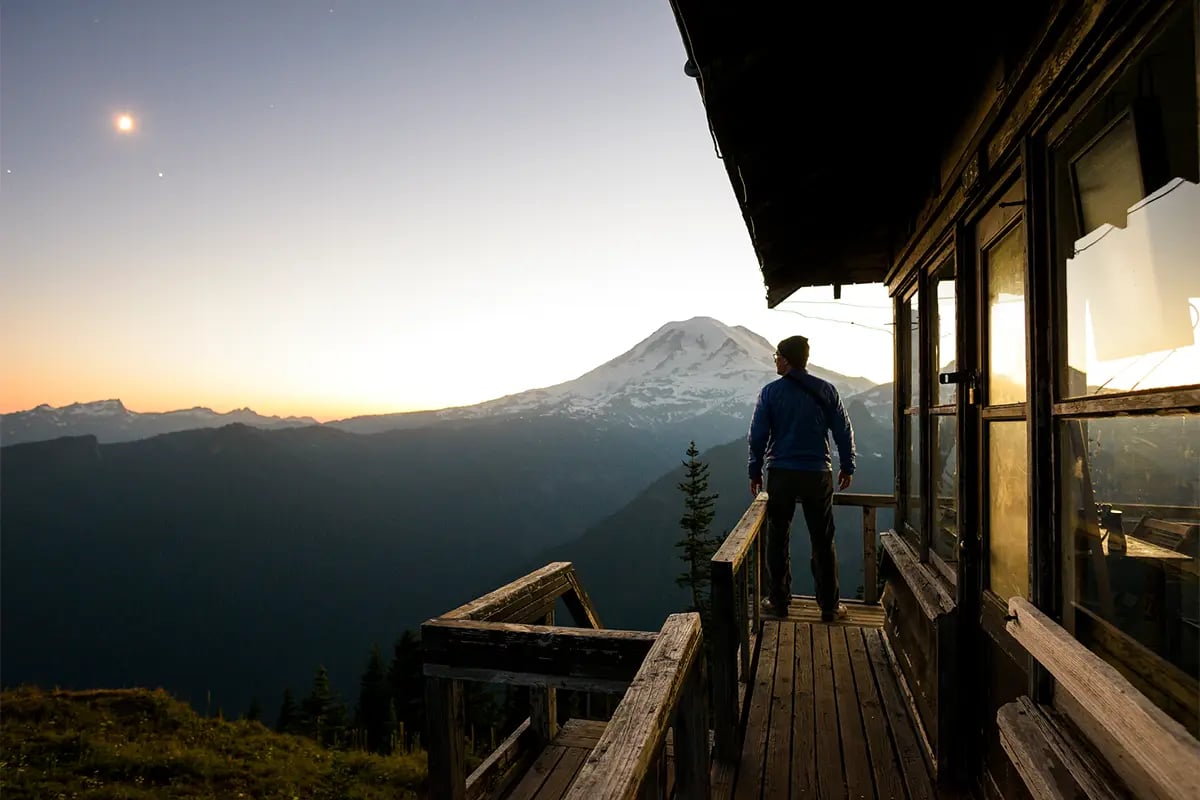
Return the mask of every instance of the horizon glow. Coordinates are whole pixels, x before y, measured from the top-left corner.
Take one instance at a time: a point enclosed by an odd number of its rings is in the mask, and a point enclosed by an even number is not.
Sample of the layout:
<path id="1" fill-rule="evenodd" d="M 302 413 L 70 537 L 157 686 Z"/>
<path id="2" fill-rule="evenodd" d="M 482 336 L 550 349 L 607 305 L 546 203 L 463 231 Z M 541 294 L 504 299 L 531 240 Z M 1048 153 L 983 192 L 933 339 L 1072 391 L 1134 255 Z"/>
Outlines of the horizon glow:
<path id="1" fill-rule="evenodd" d="M 706 315 L 777 341 L 796 332 L 811 338 L 814 364 L 881 383 L 892 379 L 891 313 L 883 287 L 845 287 L 837 305 L 829 288 L 806 290 L 769 312 L 755 257 L 723 165 L 715 155 L 695 81 L 683 75 L 684 50 L 668 3 L 618 2 L 602 8 L 544 2 L 354 3 L 336 9 L 307 2 L 171 4 L 115 1 L 88 5 L 6 4 L 0 8 L 4 136 L 0 162 L 0 263 L 6 291 L 0 294 L 0 412 L 117 398 L 135 412 L 197 407 L 327 419 L 470 404 L 572 379 L 624 352 L 667 322 Z"/>

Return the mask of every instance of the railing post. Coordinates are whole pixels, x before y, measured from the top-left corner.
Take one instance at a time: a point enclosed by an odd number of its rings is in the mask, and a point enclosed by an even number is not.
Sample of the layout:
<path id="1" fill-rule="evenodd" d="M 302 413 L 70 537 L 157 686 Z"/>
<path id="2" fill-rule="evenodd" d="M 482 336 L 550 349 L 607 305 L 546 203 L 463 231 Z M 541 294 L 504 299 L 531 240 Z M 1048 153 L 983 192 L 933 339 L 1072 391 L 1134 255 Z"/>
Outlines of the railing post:
<path id="1" fill-rule="evenodd" d="M 424 681 L 427 724 L 428 773 L 431 797 L 449 800 L 466 800 L 465 729 L 465 713 L 462 697 L 461 681 L 426 676 Z"/>
<path id="2" fill-rule="evenodd" d="M 535 736 L 541 746 L 549 744 L 558 732 L 557 707 L 556 689 L 549 687 L 531 687 L 530 692 L 530 722 Z M 541 624 L 548 625 L 554 625 L 554 613 L 552 609 L 543 620 Z"/>
<path id="3" fill-rule="evenodd" d="M 681 800 L 710 800 L 710 791 L 708 740 L 709 727 L 707 695 L 703 660 L 698 660 L 686 684 L 677 710 L 674 724 L 675 796 Z"/>
<path id="4" fill-rule="evenodd" d="M 712 668 L 715 747 L 718 759 L 735 763 L 738 757 L 737 726 L 737 626 L 739 617 L 735 605 L 734 573 L 730 562 L 713 560 L 711 567 L 711 588 L 713 625 Z"/>
<path id="5" fill-rule="evenodd" d="M 864 588 L 864 603 L 871 604 L 878 602 L 877 553 L 877 527 L 876 518 L 877 510 L 875 506 L 863 505 Z"/>
<path id="6" fill-rule="evenodd" d="M 749 674 L 750 664 L 750 637 L 748 628 L 749 622 L 749 598 L 753 593 L 750 587 L 749 571 L 744 564 L 741 569 L 734 570 L 735 601 L 735 627 L 736 635 L 734 647 L 739 651 L 739 677 L 744 678 Z"/>

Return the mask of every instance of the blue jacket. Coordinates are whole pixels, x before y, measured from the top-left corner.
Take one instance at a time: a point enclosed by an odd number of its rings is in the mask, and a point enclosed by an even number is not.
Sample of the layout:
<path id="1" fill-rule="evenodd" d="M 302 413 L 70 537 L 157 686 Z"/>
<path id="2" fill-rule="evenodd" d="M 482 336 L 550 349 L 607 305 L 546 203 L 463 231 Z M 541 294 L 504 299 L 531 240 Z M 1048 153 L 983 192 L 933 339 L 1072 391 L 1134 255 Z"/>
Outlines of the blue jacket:
<path id="1" fill-rule="evenodd" d="M 840 470 L 852 475 L 855 468 L 855 450 L 852 426 L 835 386 L 802 370 L 792 369 L 788 375 L 768 384 L 762 389 L 755 407 L 749 433 L 749 475 L 752 480 L 761 479 L 763 469 L 777 468 L 810 471 L 830 471 L 831 463 L 828 435 L 831 430 L 838 449 Z M 824 400 L 824 408 L 796 382 L 801 382 Z"/>

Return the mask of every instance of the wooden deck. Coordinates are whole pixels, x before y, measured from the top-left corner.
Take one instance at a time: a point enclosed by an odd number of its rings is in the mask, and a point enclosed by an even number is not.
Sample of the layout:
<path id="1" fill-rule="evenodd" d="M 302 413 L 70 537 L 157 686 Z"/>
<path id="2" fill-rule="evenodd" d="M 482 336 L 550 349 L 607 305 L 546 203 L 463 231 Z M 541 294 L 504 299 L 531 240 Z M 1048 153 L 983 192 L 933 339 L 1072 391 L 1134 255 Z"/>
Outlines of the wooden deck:
<path id="1" fill-rule="evenodd" d="M 566 794 L 588 755 L 596 745 L 605 729 L 606 722 L 572 719 L 565 723 L 550 745 L 545 748 L 522 778 L 504 798 L 508 800 L 558 800 Z M 674 776 L 672 743 L 667 741 L 665 773 L 659 776 L 666 788 L 663 796 L 670 797 Z"/>
<path id="2" fill-rule="evenodd" d="M 746 734 L 731 793 L 732 798 L 799 798 L 816 796 L 830 800 L 855 800 L 865 798 L 922 800 L 937 796 L 901 686 L 897 682 L 878 624 L 856 625 L 848 621 L 830 625 L 800 621 L 807 613 L 802 605 L 788 620 L 767 618 L 764 622 L 745 719 Z M 728 796 L 723 786 L 718 796 Z"/>

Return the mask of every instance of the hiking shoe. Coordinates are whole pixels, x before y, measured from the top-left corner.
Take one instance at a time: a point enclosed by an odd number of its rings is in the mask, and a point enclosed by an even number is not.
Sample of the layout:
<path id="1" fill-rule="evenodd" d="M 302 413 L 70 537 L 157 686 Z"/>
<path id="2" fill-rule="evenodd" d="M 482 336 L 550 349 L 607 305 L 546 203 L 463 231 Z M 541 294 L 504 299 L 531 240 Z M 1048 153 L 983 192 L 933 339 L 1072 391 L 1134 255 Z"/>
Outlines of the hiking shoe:
<path id="1" fill-rule="evenodd" d="M 788 610 L 786 606 L 780 606 L 771 601 L 770 598 L 763 598 L 761 602 L 761 610 L 763 614 L 775 617 L 786 618 Z"/>
<path id="2" fill-rule="evenodd" d="M 828 623 L 843 620 L 848 616 L 848 610 L 845 604 L 839 602 L 834 610 L 822 610 L 821 615 L 821 622 Z"/>

